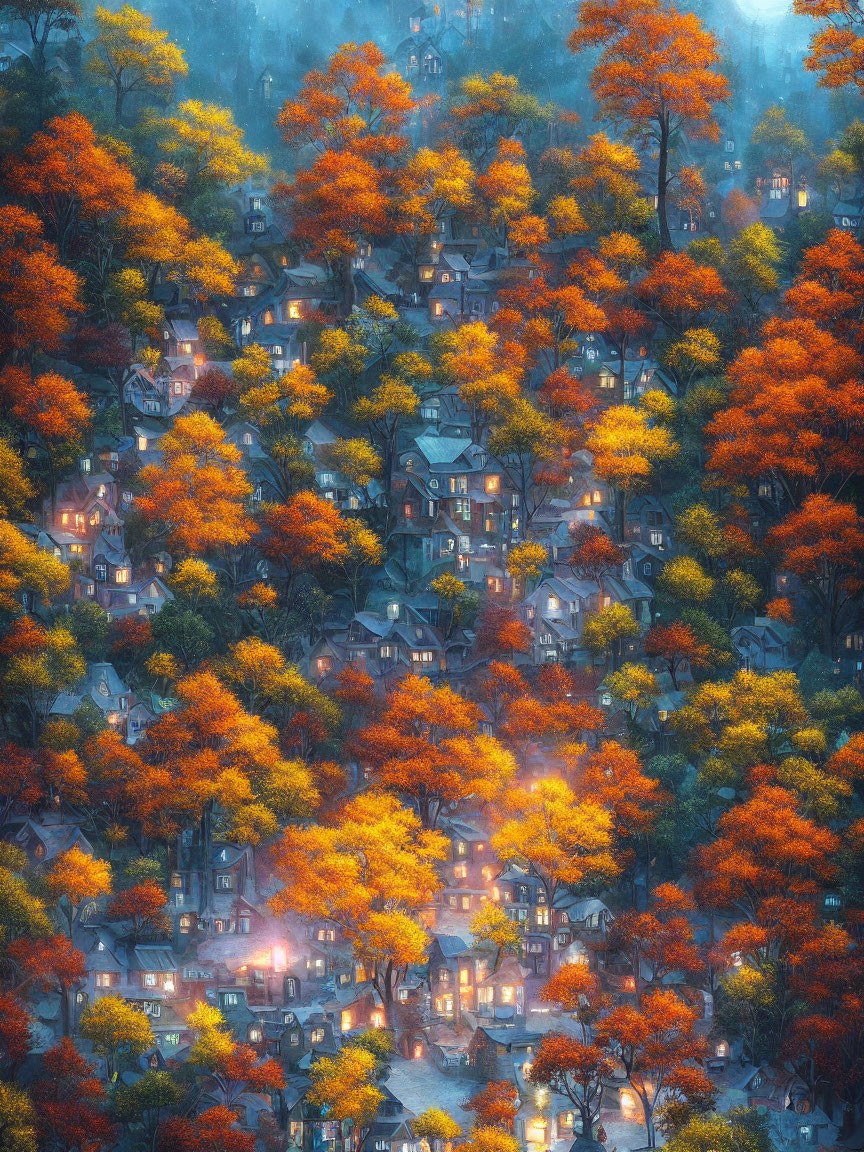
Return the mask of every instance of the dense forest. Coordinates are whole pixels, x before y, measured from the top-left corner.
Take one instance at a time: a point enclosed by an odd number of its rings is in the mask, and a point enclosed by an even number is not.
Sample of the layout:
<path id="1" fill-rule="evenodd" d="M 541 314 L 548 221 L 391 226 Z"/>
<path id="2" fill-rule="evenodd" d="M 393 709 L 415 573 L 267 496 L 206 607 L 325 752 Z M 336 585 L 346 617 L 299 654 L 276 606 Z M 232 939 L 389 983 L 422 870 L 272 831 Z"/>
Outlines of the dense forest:
<path id="1" fill-rule="evenodd" d="M 864 10 L 858 0 L 692 0 L 325 0 L 156 0 L 139 8 L 68 0 L 15 0 L 0 14 L 0 1152 L 631 1152 L 788 1152 L 863 1145 L 864 1100 Z"/>

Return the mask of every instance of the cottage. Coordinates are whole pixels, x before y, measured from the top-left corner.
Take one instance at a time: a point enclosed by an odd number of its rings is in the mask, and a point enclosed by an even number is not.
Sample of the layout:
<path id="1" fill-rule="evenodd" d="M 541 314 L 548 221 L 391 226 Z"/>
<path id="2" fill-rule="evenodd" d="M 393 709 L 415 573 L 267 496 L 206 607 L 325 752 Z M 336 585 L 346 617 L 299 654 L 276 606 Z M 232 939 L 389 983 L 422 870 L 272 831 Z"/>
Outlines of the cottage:
<path id="1" fill-rule="evenodd" d="M 752 624 L 740 625 L 732 629 L 732 640 L 742 667 L 748 671 L 766 672 L 791 667 L 792 628 L 781 621 L 765 617 L 756 617 Z"/>
<path id="2" fill-rule="evenodd" d="M 95 705 L 110 726 L 121 733 L 125 733 L 128 713 L 132 697 L 131 691 L 122 681 L 110 662 L 88 663 L 85 677 L 77 685 L 60 693 L 51 705 L 49 715 L 61 717 L 70 717 L 86 702 Z"/>

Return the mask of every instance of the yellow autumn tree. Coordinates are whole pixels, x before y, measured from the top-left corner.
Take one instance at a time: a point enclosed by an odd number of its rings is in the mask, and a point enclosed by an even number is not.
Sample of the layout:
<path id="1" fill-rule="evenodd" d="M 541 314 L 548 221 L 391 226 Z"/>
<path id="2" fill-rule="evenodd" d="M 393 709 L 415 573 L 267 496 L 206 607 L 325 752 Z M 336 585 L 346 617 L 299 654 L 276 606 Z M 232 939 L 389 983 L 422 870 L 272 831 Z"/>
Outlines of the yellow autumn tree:
<path id="1" fill-rule="evenodd" d="M 619 540 L 623 540 L 627 505 L 632 495 L 645 488 L 651 480 L 656 465 L 671 462 L 676 456 L 679 448 L 667 427 L 652 424 L 646 411 L 631 406 L 619 405 L 608 408 L 591 424 L 586 446 L 593 456 L 595 472 L 614 490 L 616 501 L 616 525 Z"/>
<path id="2" fill-rule="evenodd" d="M 550 909 L 561 885 L 577 886 L 591 877 L 614 877 L 619 870 L 612 853 L 612 817 L 603 807 L 589 799 L 579 800 L 565 781 L 555 778 L 538 780 L 531 789 L 514 789 L 508 794 L 504 808 L 505 816 L 490 842 L 503 861 L 529 866 L 541 881 Z"/>
<path id="3" fill-rule="evenodd" d="M 267 170 L 266 158 L 245 147 L 243 130 L 235 124 L 231 109 L 197 100 L 187 100 L 180 103 L 173 114 L 155 122 L 154 127 L 161 137 L 161 148 L 182 168 L 191 187 L 200 187 L 208 183 L 224 186 L 232 186 L 251 178 L 262 178 Z"/>
<path id="4" fill-rule="evenodd" d="M 278 915 L 289 911 L 311 918 L 325 918 L 339 925 L 352 946 L 355 958 L 367 967 L 391 1025 L 396 985 L 408 966 L 423 961 L 429 938 L 415 917 L 441 885 L 434 862 L 445 857 L 445 839 L 438 833 L 423 830 L 416 815 L 388 793 L 366 792 L 349 800 L 329 825 L 287 828 L 281 843 L 275 868 L 283 887 L 271 900 L 271 906 Z"/>
<path id="5" fill-rule="evenodd" d="M 73 847 L 55 857 L 46 876 L 47 889 L 54 899 L 66 901 L 70 936 L 76 913 L 85 899 L 111 894 L 111 870 L 109 864 L 83 852 L 78 846 Z"/>
<path id="6" fill-rule="evenodd" d="M 46 601 L 62 594 L 69 584 L 69 571 L 66 565 L 49 553 L 40 549 L 9 521 L 0 520 L 0 609 L 16 614 L 22 611 L 21 595 L 26 592 L 34 593 L 42 600 Z"/>
<path id="7" fill-rule="evenodd" d="M 160 91 L 170 89 L 176 79 L 185 77 L 188 71 L 183 51 L 169 40 L 166 32 L 154 28 L 152 18 L 125 3 L 116 13 L 104 7 L 97 7 L 93 17 L 98 35 L 91 45 L 92 56 L 88 67 L 96 77 L 106 79 L 113 85 L 115 93 L 114 119 L 117 124 L 121 123 L 125 99 L 131 92 Z"/>

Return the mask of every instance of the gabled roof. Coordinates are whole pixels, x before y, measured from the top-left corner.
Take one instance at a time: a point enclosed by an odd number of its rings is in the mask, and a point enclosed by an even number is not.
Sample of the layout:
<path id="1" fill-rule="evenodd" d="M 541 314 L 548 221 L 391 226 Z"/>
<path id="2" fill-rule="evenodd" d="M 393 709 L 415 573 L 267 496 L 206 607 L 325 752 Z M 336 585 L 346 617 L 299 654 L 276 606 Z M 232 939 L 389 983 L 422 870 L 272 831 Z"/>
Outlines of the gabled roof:
<path id="1" fill-rule="evenodd" d="M 133 971 L 147 971 L 170 972 L 176 971 L 178 964 L 171 950 L 164 947 L 143 945 L 139 945 L 129 950 L 128 959 L 128 968 Z"/>
<path id="2" fill-rule="evenodd" d="M 170 331 L 176 340 L 183 341 L 197 341 L 199 337 L 197 325 L 189 320 L 181 319 L 170 319 L 165 322 L 166 329 Z"/>
<path id="3" fill-rule="evenodd" d="M 470 950 L 468 946 L 462 938 L 455 935 L 443 934 L 435 934 L 434 939 L 437 943 L 443 955 L 447 958 L 452 958 L 464 954 Z"/>
<path id="4" fill-rule="evenodd" d="M 472 442 L 469 437 L 459 437 L 439 436 L 427 433 L 416 437 L 414 442 L 417 448 L 431 464 L 435 463 L 442 464 L 453 463 L 465 452 L 471 447 Z"/>

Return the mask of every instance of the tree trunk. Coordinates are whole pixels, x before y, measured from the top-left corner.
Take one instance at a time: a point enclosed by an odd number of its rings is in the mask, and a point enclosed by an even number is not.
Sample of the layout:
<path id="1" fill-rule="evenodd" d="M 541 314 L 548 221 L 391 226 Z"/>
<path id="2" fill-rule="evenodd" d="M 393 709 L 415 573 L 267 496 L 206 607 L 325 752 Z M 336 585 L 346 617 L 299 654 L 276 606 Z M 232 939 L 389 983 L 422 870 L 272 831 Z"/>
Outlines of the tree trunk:
<path id="1" fill-rule="evenodd" d="M 657 192 L 657 209 L 659 236 L 661 251 L 668 251 L 673 249 L 668 223 L 666 197 L 668 181 L 669 137 L 669 127 L 667 114 L 662 114 L 660 121 L 660 129 Z"/>
<path id="2" fill-rule="evenodd" d="M 347 253 L 343 256 L 342 265 L 342 299 L 343 315 L 346 317 L 350 315 L 355 302 L 355 291 L 353 278 L 352 257 L 351 253 Z"/>
<path id="3" fill-rule="evenodd" d="M 125 94 L 120 83 L 115 84 L 115 103 L 114 120 L 116 125 L 120 125 L 122 121 L 122 114 Z"/>

